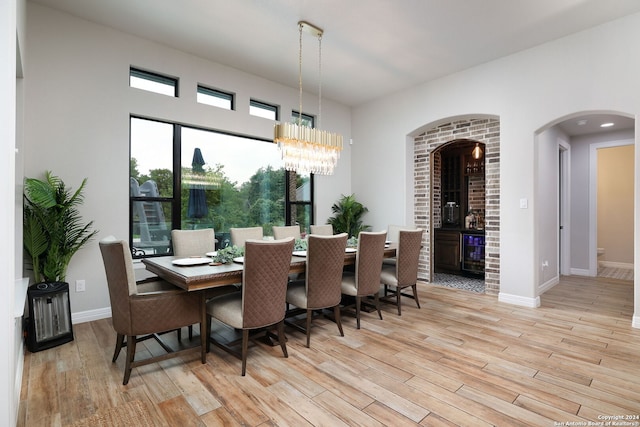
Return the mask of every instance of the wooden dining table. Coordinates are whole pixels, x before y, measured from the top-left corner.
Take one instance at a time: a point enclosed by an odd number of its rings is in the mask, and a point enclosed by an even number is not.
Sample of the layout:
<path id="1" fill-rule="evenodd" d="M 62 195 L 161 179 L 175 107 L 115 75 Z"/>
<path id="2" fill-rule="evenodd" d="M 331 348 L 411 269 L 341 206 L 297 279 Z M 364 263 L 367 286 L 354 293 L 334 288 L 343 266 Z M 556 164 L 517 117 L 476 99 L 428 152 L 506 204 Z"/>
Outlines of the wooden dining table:
<path id="1" fill-rule="evenodd" d="M 186 258 L 171 256 L 144 258 L 142 262 L 147 270 L 170 283 L 189 292 L 200 292 L 202 297 L 201 318 L 202 325 L 206 325 L 207 321 L 206 304 L 206 290 L 231 284 L 242 283 L 243 264 L 239 262 L 234 262 L 227 264 L 216 264 L 212 262 L 201 264 L 183 266 L 174 264 L 174 261 Z M 290 273 L 303 273 L 306 269 L 306 257 L 292 255 L 290 266 Z M 391 258 L 396 256 L 397 244 L 392 244 L 384 248 L 384 258 Z M 355 251 L 345 251 L 344 266 L 355 264 L 356 255 Z M 206 346 L 206 336 L 201 330 L 201 345 Z"/>

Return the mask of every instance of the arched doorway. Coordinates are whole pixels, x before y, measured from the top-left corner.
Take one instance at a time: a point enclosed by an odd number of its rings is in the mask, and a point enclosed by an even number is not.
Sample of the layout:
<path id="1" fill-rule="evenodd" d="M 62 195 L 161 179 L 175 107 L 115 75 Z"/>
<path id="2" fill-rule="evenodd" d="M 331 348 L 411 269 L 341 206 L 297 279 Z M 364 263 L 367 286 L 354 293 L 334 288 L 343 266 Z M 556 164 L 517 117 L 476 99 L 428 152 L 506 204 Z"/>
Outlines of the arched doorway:
<path id="1" fill-rule="evenodd" d="M 606 111 L 591 111 L 571 114 L 558 119 L 542 127 L 536 134 L 536 249 L 537 260 L 542 267 L 537 282 L 537 294 L 540 295 L 560 281 L 560 275 L 566 274 L 592 276 L 597 274 L 599 260 L 598 249 L 601 245 L 598 238 L 600 228 L 610 228 L 603 234 L 609 237 L 618 233 L 619 238 L 609 239 L 607 245 L 622 245 L 624 240 L 624 260 L 633 264 L 634 251 L 633 212 L 635 202 L 632 189 L 627 192 L 620 209 L 626 209 L 626 223 L 622 215 L 604 224 L 598 214 L 598 204 L 603 202 L 603 197 L 598 196 L 598 168 L 598 152 L 625 146 L 632 149 L 625 162 L 618 162 L 607 172 L 614 178 L 625 173 L 625 184 L 632 187 L 634 162 L 633 147 L 635 140 L 635 121 L 631 115 Z M 610 201 L 604 212 L 608 213 L 614 208 Z M 612 191 L 608 189 L 601 196 L 608 196 Z M 610 246 L 609 254 L 617 252 Z M 606 127 L 600 126 L 607 123 L 613 124 Z"/>
<path id="2" fill-rule="evenodd" d="M 485 242 L 485 293 L 497 295 L 500 287 L 499 237 L 500 225 L 499 211 L 500 179 L 500 123 L 498 117 L 477 115 L 450 118 L 425 125 L 414 135 L 414 215 L 416 225 L 429 231 L 429 244 L 426 250 L 426 257 L 421 257 L 420 274 L 422 280 L 433 281 L 434 215 L 440 216 L 440 176 L 438 171 L 441 166 L 439 155 L 434 155 L 438 149 L 452 141 L 462 140 L 477 141 L 484 144 L 485 172 L 485 202 L 484 206 Z"/>

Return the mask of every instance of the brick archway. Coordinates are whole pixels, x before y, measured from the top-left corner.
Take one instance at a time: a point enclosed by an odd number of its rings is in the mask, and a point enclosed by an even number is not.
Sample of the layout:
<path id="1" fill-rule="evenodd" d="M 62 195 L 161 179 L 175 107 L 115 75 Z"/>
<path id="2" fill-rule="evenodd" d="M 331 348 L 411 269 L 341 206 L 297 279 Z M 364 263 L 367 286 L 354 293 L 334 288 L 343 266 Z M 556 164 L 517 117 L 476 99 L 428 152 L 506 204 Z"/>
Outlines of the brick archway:
<path id="1" fill-rule="evenodd" d="M 414 139 L 414 220 L 416 225 L 428 231 L 428 244 L 420 259 L 419 276 L 421 280 L 431 281 L 432 275 L 433 222 L 434 210 L 440 208 L 434 202 L 440 191 L 440 158 L 438 150 L 451 141 L 463 139 L 475 140 L 485 144 L 485 236 L 486 240 L 485 253 L 485 293 L 498 295 L 500 285 L 500 250 L 499 246 L 500 216 L 500 125 L 499 119 L 485 118 L 466 118 L 443 123 L 433 127 L 418 135 Z"/>

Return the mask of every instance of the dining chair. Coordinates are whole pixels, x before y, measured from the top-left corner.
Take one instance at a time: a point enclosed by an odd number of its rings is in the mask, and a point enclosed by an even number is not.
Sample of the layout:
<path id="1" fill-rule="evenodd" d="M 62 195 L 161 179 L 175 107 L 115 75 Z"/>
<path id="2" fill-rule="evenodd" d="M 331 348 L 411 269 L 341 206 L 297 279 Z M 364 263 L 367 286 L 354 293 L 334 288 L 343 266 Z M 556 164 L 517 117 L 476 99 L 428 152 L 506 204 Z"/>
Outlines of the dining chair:
<path id="1" fill-rule="evenodd" d="M 306 332 L 306 347 L 310 347 L 310 334 L 313 312 L 333 307 L 335 321 L 341 336 L 344 336 L 340 316 L 341 287 L 346 245 L 348 236 L 345 232 L 334 236 L 323 236 L 311 234 L 308 238 L 307 250 L 306 273 L 304 280 L 290 282 L 287 289 L 286 302 L 298 308 L 298 310 L 287 310 L 287 316 L 295 316 L 306 311 L 306 328 L 302 328 L 295 322 L 286 323 Z"/>
<path id="2" fill-rule="evenodd" d="M 111 362 L 115 363 L 123 347 L 127 347 L 123 386 L 128 383 L 133 368 L 163 360 L 183 354 L 192 349 L 175 351 L 161 339 L 160 334 L 199 323 L 201 331 L 204 331 L 201 321 L 203 307 L 199 293 L 189 293 L 159 278 L 146 279 L 143 283 L 138 284 L 135 279 L 134 270 L 131 253 L 127 242 L 109 236 L 99 242 L 105 270 L 110 298 L 113 327 L 117 334 L 115 351 Z M 167 353 L 135 361 L 136 344 L 149 338 L 154 338 Z M 201 346 L 201 361 L 206 364 L 206 346 Z"/>
<path id="3" fill-rule="evenodd" d="M 386 231 L 380 232 L 360 232 L 358 236 L 358 241 L 356 254 L 355 267 L 354 271 L 344 271 L 342 279 L 341 288 L 342 294 L 353 297 L 355 297 L 355 310 L 357 329 L 360 329 L 360 315 L 362 299 L 371 295 L 374 299 L 374 304 L 380 319 L 382 320 L 379 301 L 380 281 L 380 277 L 385 246 Z"/>
<path id="4" fill-rule="evenodd" d="M 261 240 L 263 237 L 263 231 L 262 227 L 245 227 L 243 228 L 230 228 L 231 245 L 233 246 L 244 247 L 246 239 L 250 239 Z"/>
<path id="5" fill-rule="evenodd" d="M 249 330 L 265 329 L 268 334 L 268 329 L 276 324 L 278 338 L 284 357 L 288 357 L 284 332 L 284 322 L 286 307 L 286 295 L 288 276 L 294 243 L 293 237 L 281 240 L 266 241 L 249 239 L 245 243 L 245 253 L 243 262 L 242 291 L 234 294 L 230 294 L 214 298 L 207 302 L 207 333 L 210 341 L 219 347 L 242 360 L 242 376 L 246 375 L 246 363 L 248 350 Z M 211 337 L 211 317 L 235 329 L 242 330 L 242 346 L 240 355 L 232 346 Z"/>
<path id="6" fill-rule="evenodd" d="M 398 315 L 401 315 L 401 296 L 409 297 L 414 299 L 419 309 L 420 307 L 417 291 L 417 282 L 419 259 L 422 243 L 423 229 L 418 229 L 414 230 L 399 230 L 399 241 L 396 254 L 396 265 L 390 265 L 383 264 L 380 276 L 380 281 L 384 288 L 384 294 L 381 300 L 397 305 Z M 411 287 L 413 291 L 413 295 L 403 294 L 402 290 L 407 287 Z"/>
<path id="7" fill-rule="evenodd" d="M 331 224 L 327 224 L 325 225 L 310 225 L 310 234 L 321 235 L 332 235 L 334 234 L 333 230 L 333 226 Z"/>
<path id="8" fill-rule="evenodd" d="M 171 236 L 174 256 L 181 257 L 201 256 L 204 257 L 207 253 L 215 251 L 215 244 L 216 242 L 214 228 L 204 228 L 206 229 L 184 230 L 175 229 L 171 231 Z"/>
<path id="9" fill-rule="evenodd" d="M 173 229 L 171 234 L 174 256 L 179 257 L 205 257 L 207 253 L 214 252 L 216 241 L 214 228 L 204 228 L 206 229 L 186 230 Z M 239 285 L 227 285 L 212 288 L 205 291 L 205 298 L 207 299 L 233 292 L 239 291 Z M 193 339 L 193 327 L 189 326 L 188 331 L 189 339 Z M 177 339 L 181 339 L 181 334 L 179 331 Z"/>
<path id="10" fill-rule="evenodd" d="M 401 230 L 415 230 L 418 228 L 413 225 L 388 225 L 387 232 L 387 240 L 385 241 L 398 244 L 399 240 L 399 234 Z"/>
<path id="11" fill-rule="evenodd" d="M 273 236 L 275 240 L 280 240 L 288 237 L 292 237 L 295 239 L 301 239 L 300 225 L 294 225 L 292 226 L 272 226 L 273 232 Z"/>
<path id="12" fill-rule="evenodd" d="M 417 228 L 413 225 L 388 225 L 387 232 L 387 237 L 386 241 L 391 244 L 397 245 L 399 238 L 399 232 L 402 230 L 414 230 Z M 396 257 L 392 257 L 383 259 L 383 265 L 391 265 L 395 266 L 396 262 Z"/>

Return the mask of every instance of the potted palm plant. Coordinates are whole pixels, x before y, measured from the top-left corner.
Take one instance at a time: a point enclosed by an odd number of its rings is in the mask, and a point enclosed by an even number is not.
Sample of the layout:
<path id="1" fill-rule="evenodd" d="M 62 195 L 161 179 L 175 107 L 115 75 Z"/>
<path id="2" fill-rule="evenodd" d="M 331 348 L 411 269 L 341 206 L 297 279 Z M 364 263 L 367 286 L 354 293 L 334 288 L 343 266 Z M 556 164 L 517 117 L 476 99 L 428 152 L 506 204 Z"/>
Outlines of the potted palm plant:
<path id="1" fill-rule="evenodd" d="M 363 224 L 362 217 L 369 211 L 366 207 L 356 200 L 355 195 L 353 194 L 348 196 L 343 195 L 337 202 L 333 204 L 331 208 L 334 216 L 328 219 L 327 223 L 333 226 L 334 233 L 347 233 L 350 238 L 357 238 L 360 231 L 367 231 L 371 226 Z"/>
<path id="2" fill-rule="evenodd" d="M 26 251 L 31 260 L 35 283 L 48 282 L 65 282 L 68 265 L 71 259 L 79 249 L 83 247 L 98 231 L 92 230 L 93 222 L 83 223 L 78 207 L 83 203 L 83 192 L 87 179 L 85 178 L 77 190 L 73 191 L 66 187 L 62 179 L 47 171 L 43 180 L 28 177 L 25 182 L 24 193 L 24 219 L 23 242 Z"/>

